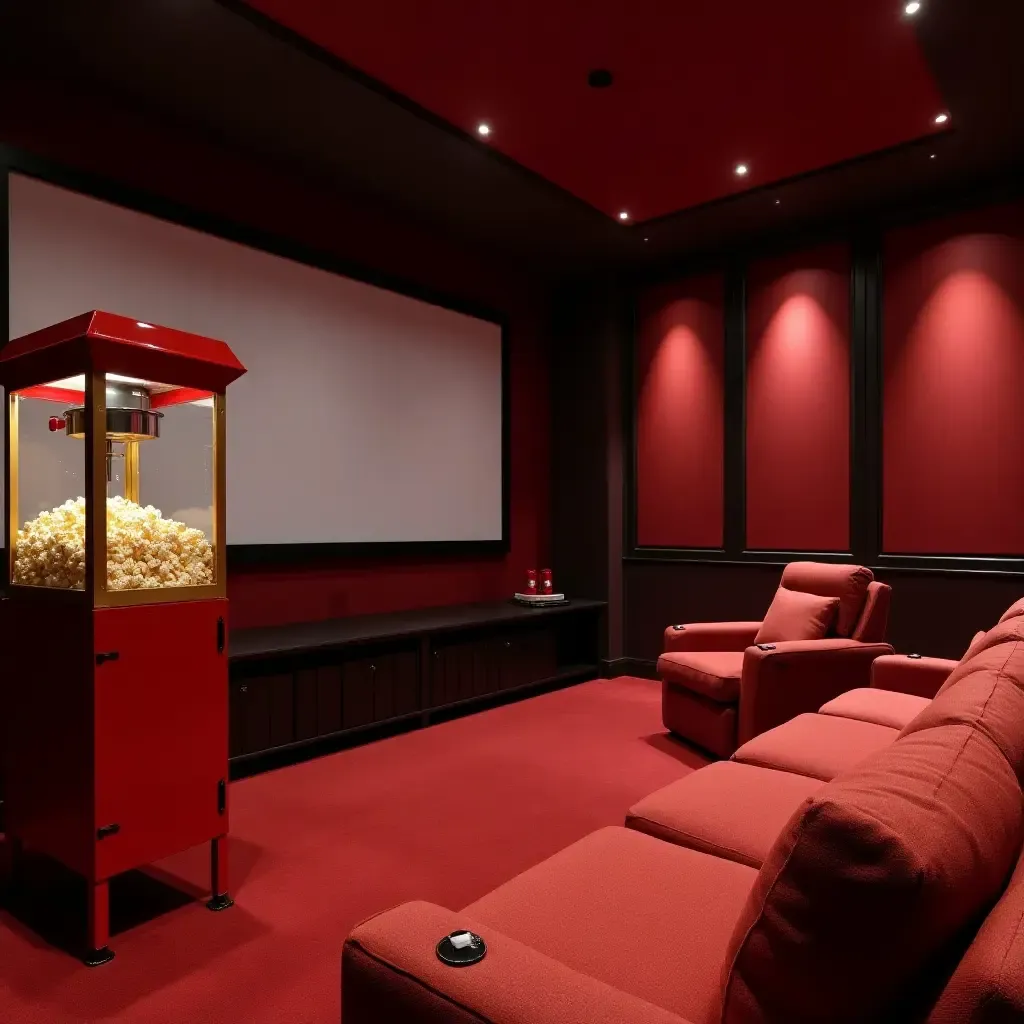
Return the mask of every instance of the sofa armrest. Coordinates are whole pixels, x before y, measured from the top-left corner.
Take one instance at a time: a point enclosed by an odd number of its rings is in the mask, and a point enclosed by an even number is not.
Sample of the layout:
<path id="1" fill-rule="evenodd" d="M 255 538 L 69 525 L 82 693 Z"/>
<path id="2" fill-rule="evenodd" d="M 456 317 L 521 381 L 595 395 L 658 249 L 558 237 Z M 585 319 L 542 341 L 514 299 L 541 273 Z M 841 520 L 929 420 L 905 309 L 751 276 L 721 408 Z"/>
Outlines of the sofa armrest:
<path id="1" fill-rule="evenodd" d="M 378 1024 L 387 1020 L 407 1024 L 479 1024 L 485 1022 L 536 1024 L 688 1024 L 683 1018 L 571 968 L 486 926 L 434 904 L 412 901 L 358 924 L 347 938 L 342 955 L 342 1018 L 345 1024 Z M 439 939 L 462 928 L 474 931 L 484 939 L 487 949 L 484 959 L 471 967 L 453 968 L 440 961 L 435 952 Z M 565 939 L 571 942 L 571 929 Z"/>
<path id="2" fill-rule="evenodd" d="M 892 646 L 882 643 L 863 643 L 847 639 L 828 639 L 812 641 L 790 641 L 751 647 L 745 650 L 741 681 L 738 740 L 740 744 L 800 714 L 816 712 L 823 704 L 848 690 L 867 686 L 870 680 L 872 663 L 881 656 L 893 654 Z"/>
<path id="3" fill-rule="evenodd" d="M 753 643 L 762 622 L 700 622 L 668 626 L 665 631 L 663 653 L 690 651 L 727 651 L 738 652 L 744 650 Z"/>
<path id="4" fill-rule="evenodd" d="M 878 659 L 872 664 L 870 682 L 871 687 L 886 690 L 890 690 L 932 699 L 959 663 L 955 660 L 903 655 L 890 655 Z"/>

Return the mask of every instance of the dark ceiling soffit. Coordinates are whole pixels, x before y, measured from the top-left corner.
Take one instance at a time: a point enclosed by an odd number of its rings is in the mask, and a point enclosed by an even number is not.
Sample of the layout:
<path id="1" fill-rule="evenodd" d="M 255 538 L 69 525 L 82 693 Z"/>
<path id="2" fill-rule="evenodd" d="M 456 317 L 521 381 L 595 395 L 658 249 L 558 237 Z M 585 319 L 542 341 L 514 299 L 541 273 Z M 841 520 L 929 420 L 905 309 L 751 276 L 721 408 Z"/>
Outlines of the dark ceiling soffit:
<path id="1" fill-rule="evenodd" d="M 975 209 L 1019 201 L 1024 197 L 1024 164 L 981 178 L 972 178 L 965 182 L 955 181 L 909 205 L 902 197 L 871 206 L 868 210 L 847 211 L 838 216 L 821 221 L 806 222 L 787 232 L 784 237 L 770 230 L 746 236 L 740 244 L 731 239 L 723 248 L 708 247 L 659 260 L 655 263 L 623 268 L 622 281 L 626 286 L 634 288 L 670 283 L 686 277 L 720 273 L 729 268 L 761 259 L 796 253 L 841 240 L 845 241 Z"/>
<path id="2" fill-rule="evenodd" d="M 957 129 L 951 128 L 941 132 L 931 133 L 891 146 L 861 154 L 838 162 L 815 168 L 736 192 L 727 194 L 708 201 L 650 218 L 632 225 L 633 230 L 656 226 L 667 225 L 696 213 L 708 212 L 732 203 L 776 192 L 808 180 L 848 171 L 860 166 L 878 163 L 891 156 L 916 148 L 923 148 L 929 144 L 938 144 L 938 140 L 955 135 Z"/>
<path id="3" fill-rule="evenodd" d="M 423 121 L 485 154 L 488 158 L 516 171 L 525 178 L 546 189 L 553 195 L 571 203 L 606 222 L 615 223 L 614 218 L 537 172 L 520 163 L 492 146 L 482 143 L 473 135 L 432 112 L 399 91 L 395 90 L 302 35 L 255 9 L 243 0 L 214 0 L 222 7 L 268 34 L 397 105 Z"/>

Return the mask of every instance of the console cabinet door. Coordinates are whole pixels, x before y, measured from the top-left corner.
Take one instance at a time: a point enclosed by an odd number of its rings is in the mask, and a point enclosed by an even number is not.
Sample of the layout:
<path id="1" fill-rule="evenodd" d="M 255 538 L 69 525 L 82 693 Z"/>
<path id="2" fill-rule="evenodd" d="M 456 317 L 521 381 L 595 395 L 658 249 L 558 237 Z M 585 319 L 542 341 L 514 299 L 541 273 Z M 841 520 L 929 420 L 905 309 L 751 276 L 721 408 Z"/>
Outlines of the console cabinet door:
<path id="1" fill-rule="evenodd" d="M 420 699 L 418 654 L 412 650 L 385 655 L 373 660 L 374 703 L 373 710 L 374 721 L 385 721 L 420 711 Z"/>
<path id="2" fill-rule="evenodd" d="M 231 685 L 230 710 L 230 755 L 235 756 L 258 752 L 291 743 L 295 739 L 294 721 L 293 676 L 290 672 L 267 676 L 256 676 L 234 680 Z"/>
<path id="3" fill-rule="evenodd" d="M 342 668 L 343 684 L 343 705 L 342 714 L 343 728 L 348 729 L 390 720 L 420 710 L 418 654 L 414 651 L 380 652 L 378 654 L 347 660 Z"/>

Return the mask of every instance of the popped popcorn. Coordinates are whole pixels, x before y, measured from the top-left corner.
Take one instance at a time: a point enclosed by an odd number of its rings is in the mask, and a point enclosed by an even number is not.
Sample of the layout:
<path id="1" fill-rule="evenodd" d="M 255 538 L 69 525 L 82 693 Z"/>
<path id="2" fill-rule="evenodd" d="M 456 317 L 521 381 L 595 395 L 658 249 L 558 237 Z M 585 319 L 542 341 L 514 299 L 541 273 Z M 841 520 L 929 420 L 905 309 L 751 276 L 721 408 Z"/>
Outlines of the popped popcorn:
<path id="1" fill-rule="evenodd" d="M 213 549 L 203 532 L 176 521 L 163 519 L 160 511 L 152 506 L 143 507 L 122 497 L 107 498 L 107 587 L 112 590 L 145 589 L 209 584 L 213 582 Z M 78 497 L 27 522 L 16 536 L 13 583 L 64 589 L 83 589 L 85 580 L 85 498 Z"/>

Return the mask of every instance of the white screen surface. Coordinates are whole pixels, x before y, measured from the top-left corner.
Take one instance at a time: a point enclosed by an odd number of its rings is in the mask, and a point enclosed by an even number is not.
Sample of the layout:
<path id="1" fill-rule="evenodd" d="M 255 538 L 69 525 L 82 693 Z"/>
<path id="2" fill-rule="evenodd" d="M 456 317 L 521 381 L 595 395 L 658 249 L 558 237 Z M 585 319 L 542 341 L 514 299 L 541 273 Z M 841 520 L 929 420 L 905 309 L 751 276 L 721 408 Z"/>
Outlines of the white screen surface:
<path id="1" fill-rule="evenodd" d="M 501 326 L 18 175 L 9 178 L 10 337 L 14 338 L 95 308 L 227 341 L 249 372 L 228 388 L 228 544 L 339 543 L 500 540 L 502 536 L 502 371 Z"/>

